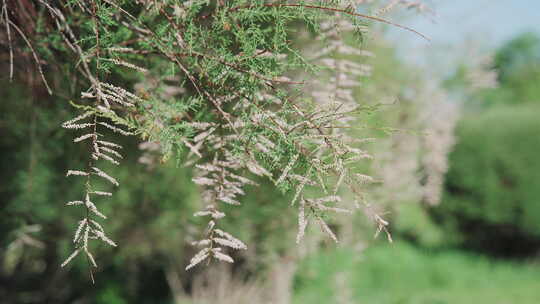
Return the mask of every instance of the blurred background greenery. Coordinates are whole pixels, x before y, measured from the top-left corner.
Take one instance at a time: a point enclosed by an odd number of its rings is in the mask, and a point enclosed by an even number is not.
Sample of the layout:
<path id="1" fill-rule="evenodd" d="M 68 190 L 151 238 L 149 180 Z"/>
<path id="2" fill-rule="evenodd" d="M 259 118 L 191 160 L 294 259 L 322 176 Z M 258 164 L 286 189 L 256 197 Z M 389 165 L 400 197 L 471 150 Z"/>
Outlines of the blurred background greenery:
<path id="1" fill-rule="evenodd" d="M 162 165 L 147 160 L 160 157 L 134 138 L 123 139 L 127 166 L 106 168 L 123 183 L 112 200 L 99 205 L 110 216 L 107 222 L 109 233 L 121 245 L 116 248 L 98 248 L 99 264 L 95 285 L 91 284 L 84 261 L 78 260 L 66 270 L 58 267 L 70 251 L 70 236 L 77 218 L 76 211 L 62 207 L 66 198 L 75 197 L 83 186 L 65 179 L 64 172 L 84 161 L 86 152 L 71 143 L 71 136 L 58 125 L 73 116 L 75 110 L 68 105 L 68 98 L 50 97 L 26 78 L 9 84 L 5 75 L 1 77 L 0 130 L 0 303 L 368 303 L 372 304 L 515 303 L 540 303 L 540 159 L 537 155 L 540 150 L 540 37 L 532 32 L 517 36 L 498 47 L 490 58 L 464 58 L 451 74 L 438 83 L 396 54 L 396 46 L 380 37 L 372 38 L 365 47 L 377 55 L 363 63 L 373 66 L 373 73 L 356 92 L 358 100 L 383 104 L 359 123 L 360 133 L 376 138 L 370 149 L 377 157 L 369 167 L 370 173 L 384 181 L 370 189 L 370 198 L 388 212 L 394 243 L 389 243 L 382 237 L 373 240 L 374 230 L 362 214 L 331 219 L 342 241 L 337 246 L 323 238 L 313 228 L 302 245 L 295 245 L 296 214 L 288 205 L 289 199 L 263 180 L 244 197 L 242 206 L 229 209 L 224 222 L 226 228 L 248 244 L 250 249 L 235 257 L 236 263 L 231 266 L 213 264 L 187 272 L 183 270 L 194 250 L 188 243 L 196 238 L 203 224 L 191 216 L 199 207 L 199 191 L 191 182 L 190 171 L 170 161 Z"/>

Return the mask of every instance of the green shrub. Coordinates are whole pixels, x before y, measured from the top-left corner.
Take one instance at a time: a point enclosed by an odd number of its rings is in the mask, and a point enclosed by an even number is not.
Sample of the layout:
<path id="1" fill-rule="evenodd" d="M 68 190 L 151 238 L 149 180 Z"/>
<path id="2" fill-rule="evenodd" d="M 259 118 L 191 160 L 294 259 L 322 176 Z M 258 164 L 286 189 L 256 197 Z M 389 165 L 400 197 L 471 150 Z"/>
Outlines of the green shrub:
<path id="1" fill-rule="evenodd" d="M 392 233 L 395 237 L 405 239 L 411 241 L 417 245 L 424 248 L 440 249 L 448 246 L 443 229 L 433 221 L 425 207 L 415 201 L 414 203 L 404 203 L 397 205 L 394 211 L 395 216 L 391 219 Z"/>
<path id="2" fill-rule="evenodd" d="M 494 261 L 484 257 L 453 250 L 445 251 L 427 251 L 398 240 L 394 244 L 382 243 L 368 248 L 361 253 L 345 248 L 330 250 L 318 253 L 302 261 L 295 279 L 294 303 L 359 303 L 382 304 L 446 304 L 463 303 L 492 304 L 515 303 L 525 304 L 540 303 L 540 295 L 537 291 L 540 269 L 532 264 L 522 264 L 506 261 Z"/>
<path id="3" fill-rule="evenodd" d="M 445 193 L 441 205 L 434 210 L 435 219 L 440 221 L 448 230 L 447 238 L 471 247 L 490 250 L 494 253 L 509 255 L 533 253 L 540 248 L 540 205 L 537 200 L 540 196 L 540 159 L 538 155 L 540 148 L 540 120 L 538 115 L 540 108 L 536 106 L 515 106 L 511 107 L 497 107 L 482 114 L 465 118 L 458 127 L 458 142 L 450 157 L 450 166 L 445 185 Z"/>

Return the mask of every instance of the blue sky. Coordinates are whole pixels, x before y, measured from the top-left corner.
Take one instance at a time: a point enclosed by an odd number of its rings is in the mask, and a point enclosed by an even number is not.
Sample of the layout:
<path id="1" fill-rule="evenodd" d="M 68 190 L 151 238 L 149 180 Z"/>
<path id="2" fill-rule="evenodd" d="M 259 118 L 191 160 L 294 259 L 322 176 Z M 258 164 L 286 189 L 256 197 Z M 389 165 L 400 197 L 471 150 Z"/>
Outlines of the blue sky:
<path id="1" fill-rule="evenodd" d="M 430 37 L 432 42 L 428 43 L 412 34 L 396 29 L 389 29 L 388 36 L 399 45 L 400 53 L 409 61 L 422 64 L 423 63 L 436 61 L 446 57 L 449 62 L 454 57 L 465 54 L 472 47 L 484 51 L 492 50 L 521 32 L 528 31 L 534 31 L 540 34 L 540 0 L 433 0 L 427 2 L 436 10 L 435 23 L 428 18 L 409 14 L 403 19 L 399 18 L 399 23 L 409 26 Z"/>
<path id="2" fill-rule="evenodd" d="M 540 32 L 540 0 L 440 0 L 432 2 L 438 16 L 436 25 L 425 18 L 415 18 L 406 23 L 431 37 L 435 44 L 444 44 L 460 42 L 464 38 L 482 39 L 487 46 L 495 46 L 521 32 L 528 30 Z"/>

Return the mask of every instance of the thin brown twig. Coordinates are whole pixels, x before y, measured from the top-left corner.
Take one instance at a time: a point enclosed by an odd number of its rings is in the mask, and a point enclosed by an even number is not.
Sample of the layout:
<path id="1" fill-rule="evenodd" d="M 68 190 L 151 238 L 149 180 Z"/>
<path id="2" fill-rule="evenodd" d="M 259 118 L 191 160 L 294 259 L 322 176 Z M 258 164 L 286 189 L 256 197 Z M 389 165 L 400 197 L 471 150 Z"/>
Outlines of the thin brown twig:
<path id="1" fill-rule="evenodd" d="M 5 19 L 6 30 L 8 38 L 8 42 L 10 61 L 10 73 L 9 75 L 10 83 L 13 79 L 14 68 L 13 61 L 13 49 L 11 36 L 11 32 L 9 24 L 10 23 L 9 14 L 8 12 L 6 0 L 3 0 L 3 4 L 2 9 L 4 13 Z"/>
<path id="2" fill-rule="evenodd" d="M 16 24 L 9 20 L 5 21 L 10 24 L 16 30 L 26 43 L 27 45 L 30 49 L 37 67 L 42 80 L 49 94 L 52 95 L 52 90 L 49 85 L 44 75 L 41 65 L 40 60 L 36 52 L 31 43 L 28 39 L 24 33 Z"/>
<path id="3" fill-rule="evenodd" d="M 263 4 L 262 7 L 296 7 L 313 9 L 317 9 L 335 12 L 341 13 L 370 20 L 379 22 L 394 26 L 411 32 L 416 34 L 430 42 L 432 40 L 423 34 L 409 27 L 401 25 L 385 19 L 378 17 L 366 15 L 343 9 L 321 6 L 316 5 L 298 4 L 276 3 L 270 3 L 268 4 Z M 237 11 L 243 9 L 247 9 L 259 7 L 255 5 L 243 5 L 245 6 L 240 6 L 229 9 L 228 11 L 231 12 Z"/>

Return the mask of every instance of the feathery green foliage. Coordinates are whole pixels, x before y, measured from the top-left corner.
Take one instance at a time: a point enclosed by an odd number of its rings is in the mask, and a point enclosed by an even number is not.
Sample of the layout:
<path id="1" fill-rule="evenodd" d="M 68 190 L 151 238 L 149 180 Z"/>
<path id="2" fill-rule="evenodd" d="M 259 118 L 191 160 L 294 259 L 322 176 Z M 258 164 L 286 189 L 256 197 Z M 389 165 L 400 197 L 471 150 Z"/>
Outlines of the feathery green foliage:
<path id="1" fill-rule="evenodd" d="M 356 208 L 364 208 L 382 232 L 388 223 L 374 212 L 364 195 L 364 185 L 373 179 L 362 172 L 358 162 L 372 157 L 362 148 L 364 140 L 347 135 L 350 122 L 366 110 L 353 100 L 349 87 L 356 85 L 356 81 L 347 77 L 368 73 L 368 68 L 340 58 L 366 55 L 355 44 L 341 42 L 341 34 L 351 32 L 361 36 L 366 21 L 376 21 L 415 31 L 375 16 L 360 14 L 355 1 L 313 1 L 281 2 L 233 0 L 152 1 L 74 0 L 63 4 L 39 0 L 33 4 L 40 7 L 35 19 L 35 31 L 26 34 L 20 23 L 21 8 L 4 1 L 2 7 L 2 21 L 8 34 L 14 29 L 30 49 L 44 84 L 51 91 L 40 60 L 41 55 L 49 62 L 68 61 L 73 65 L 57 67 L 77 74 L 72 91 L 80 91 L 80 99 L 71 103 L 83 113 L 63 123 L 62 127 L 76 132 L 74 141 L 88 148 L 89 155 L 86 166 L 67 170 L 66 176 L 78 176 L 86 181 L 82 198 L 68 202 L 68 206 L 82 206 L 83 214 L 73 237 L 74 251 L 61 266 L 66 265 L 80 253 L 84 253 L 90 266 L 97 267 L 89 242 L 96 239 L 116 247 L 98 220 L 108 219 L 94 201 L 100 197 L 113 195 L 103 181 L 118 187 L 122 181 L 110 175 L 100 167 L 120 164 L 122 146 L 108 139 L 121 135 L 136 135 L 156 146 L 162 155 L 161 163 L 174 157 L 177 163 L 194 167 L 194 182 L 201 187 L 203 207 L 195 216 L 208 217 L 208 225 L 200 240 L 192 243 L 203 248 L 192 259 L 188 269 L 209 258 L 232 262 L 231 249 L 247 249 L 243 242 L 219 228 L 218 221 L 225 216 L 221 205 L 240 205 L 239 198 L 258 175 L 269 178 L 281 192 L 293 194 L 291 205 L 298 205 L 299 243 L 309 222 L 314 222 L 337 243 L 337 238 L 327 223 L 328 213 L 349 213 Z M 292 80 L 288 76 L 319 71 L 317 60 L 330 67 L 330 87 L 320 86 L 332 91 L 304 98 L 305 82 L 301 79 Z M 305 29 L 316 35 L 322 48 L 312 60 L 290 41 L 298 31 Z M 339 192 L 346 187 L 354 196 L 352 209 L 342 205 Z M 14 42 L 9 38 L 10 50 Z"/>

